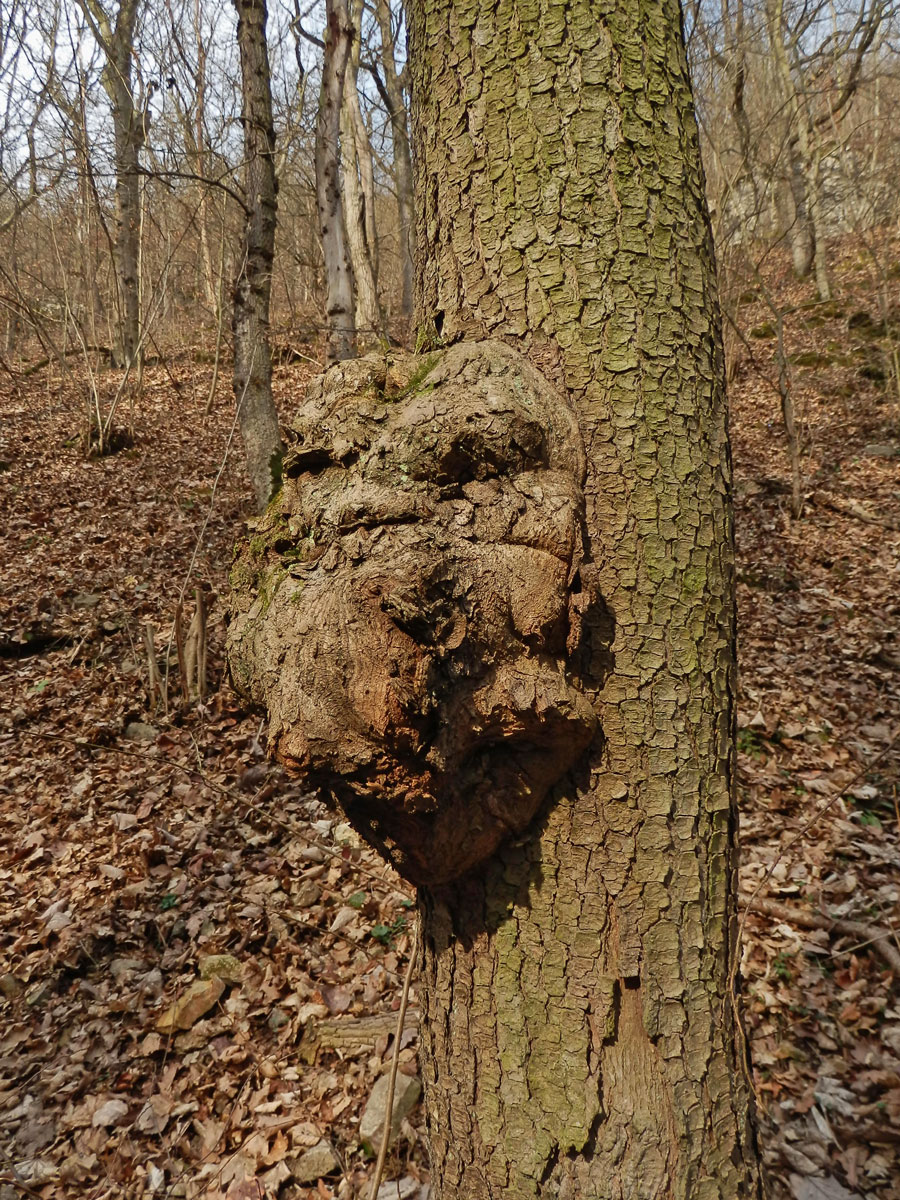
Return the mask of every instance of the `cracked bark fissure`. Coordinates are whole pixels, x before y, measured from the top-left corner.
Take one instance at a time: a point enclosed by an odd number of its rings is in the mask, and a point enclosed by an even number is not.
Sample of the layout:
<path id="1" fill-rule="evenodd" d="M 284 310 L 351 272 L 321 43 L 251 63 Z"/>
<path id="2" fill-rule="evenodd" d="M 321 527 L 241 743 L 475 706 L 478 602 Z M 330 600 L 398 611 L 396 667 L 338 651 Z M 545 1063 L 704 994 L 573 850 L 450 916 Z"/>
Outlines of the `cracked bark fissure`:
<path id="1" fill-rule="evenodd" d="M 573 400 L 588 452 L 586 547 L 608 615 L 595 629 L 603 738 L 526 833 L 462 880 L 422 897 L 424 1069 L 435 1196 L 441 1200 L 523 1197 L 728 1200 L 760 1194 L 741 1039 L 727 997 L 734 948 L 732 738 L 734 647 L 729 455 L 713 263 L 678 5 L 672 0 L 412 0 L 409 25 L 419 258 L 417 301 L 419 328 L 449 341 L 500 336 L 523 351 Z"/>

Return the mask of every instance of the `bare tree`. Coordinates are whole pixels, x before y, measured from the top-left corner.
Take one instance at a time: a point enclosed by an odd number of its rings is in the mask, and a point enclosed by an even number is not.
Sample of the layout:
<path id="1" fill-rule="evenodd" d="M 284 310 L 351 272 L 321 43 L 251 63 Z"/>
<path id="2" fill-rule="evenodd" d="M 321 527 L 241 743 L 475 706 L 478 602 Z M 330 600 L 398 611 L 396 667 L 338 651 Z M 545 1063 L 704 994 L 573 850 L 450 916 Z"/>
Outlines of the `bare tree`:
<path id="1" fill-rule="evenodd" d="M 395 19 L 388 0 L 375 0 L 375 12 L 380 34 L 380 51 L 381 73 L 372 72 L 389 116 L 391 131 L 393 159 L 393 172 L 398 216 L 402 290 L 401 297 L 401 314 L 411 316 L 413 308 L 415 229 L 413 213 L 413 182 L 406 98 L 404 90 L 405 70 L 397 71 L 397 40 L 402 21 Z"/>
<path id="2" fill-rule="evenodd" d="M 110 102 L 114 139 L 116 213 L 115 256 L 117 283 L 118 318 L 116 334 L 115 359 L 121 367 L 136 366 L 141 344 L 140 265 L 140 157 L 146 134 L 147 109 L 136 100 L 134 74 L 136 34 L 141 0 L 121 0 L 114 17 L 96 0 L 76 0 L 104 56 L 103 85 Z"/>
<path id="3" fill-rule="evenodd" d="M 326 286 L 326 362 L 333 362 L 352 357 L 355 347 L 355 319 L 351 270 L 345 233 L 340 174 L 340 123 L 345 78 L 352 48 L 353 28 L 346 0 L 327 0 L 325 39 L 319 107 L 316 129 L 315 165 L 317 210 L 325 264 Z"/>
<path id="4" fill-rule="evenodd" d="M 342 205 L 355 289 L 355 319 L 358 348 L 375 345 L 384 330 L 378 296 L 377 267 L 377 239 L 375 219 L 375 186 L 371 147 L 360 105 L 358 86 L 363 0 L 351 0 L 350 16 L 353 28 L 352 46 L 345 75 L 341 122 Z"/>
<path id="5" fill-rule="evenodd" d="M 274 160 L 275 138 L 272 113 L 270 72 L 265 30 L 267 14 L 264 0 L 233 0 L 238 18 L 238 41 L 241 61 L 245 170 L 244 192 L 246 211 L 242 259 L 234 291 L 233 335 L 234 345 L 234 391 L 252 486 L 258 508 L 263 509 L 280 483 L 282 444 L 271 384 L 271 350 L 269 342 L 269 315 L 276 226 L 277 185 Z"/>

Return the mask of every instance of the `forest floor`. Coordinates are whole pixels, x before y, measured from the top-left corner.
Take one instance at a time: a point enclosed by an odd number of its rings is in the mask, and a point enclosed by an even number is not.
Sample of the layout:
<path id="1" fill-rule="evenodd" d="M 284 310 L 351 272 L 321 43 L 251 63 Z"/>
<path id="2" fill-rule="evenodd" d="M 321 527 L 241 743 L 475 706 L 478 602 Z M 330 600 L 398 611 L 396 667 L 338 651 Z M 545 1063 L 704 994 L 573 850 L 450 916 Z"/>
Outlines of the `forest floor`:
<path id="1" fill-rule="evenodd" d="M 322 803 L 265 761 L 265 726 L 244 711 L 223 673 L 223 615 L 231 548 L 246 515 L 246 490 L 226 380 L 209 420 L 202 418 L 211 371 L 186 355 L 147 369 L 131 447 L 101 459 L 80 452 L 86 381 L 76 370 L 0 378 L 0 490 L 4 539 L 0 576 L 0 1200 L 22 1197 L 289 1198 L 363 1196 L 377 1146 L 360 1129 L 360 1115 L 388 1062 L 410 944 L 411 893 Z M 900 726 L 900 409 L 890 346 L 865 261 L 848 250 L 835 267 L 837 301 L 820 306 L 776 264 L 766 270 L 767 286 L 786 308 L 785 336 L 804 435 L 804 512 L 791 519 L 789 468 L 776 392 L 772 314 L 754 293 L 739 310 L 747 339 L 731 394 L 736 476 L 741 681 L 739 732 L 743 896 L 756 895 L 742 926 L 744 987 L 765 1156 L 776 1200 L 900 1199 L 900 969 L 900 842 L 900 749 L 890 741 Z M 188 623 L 199 587 L 209 610 L 209 690 L 204 702 L 183 703 L 171 632 L 180 600 Z M 428 1176 L 419 1105 L 404 1118 L 389 1156 L 381 1196 L 425 1200 Z M 161 664 L 170 654 L 168 713 L 148 705 L 147 626 Z M 276 368 L 277 401 L 287 418 L 310 368 Z M 417 1074 L 415 1020 L 401 1038 L 402 1092 L 413 1101 Z"/>

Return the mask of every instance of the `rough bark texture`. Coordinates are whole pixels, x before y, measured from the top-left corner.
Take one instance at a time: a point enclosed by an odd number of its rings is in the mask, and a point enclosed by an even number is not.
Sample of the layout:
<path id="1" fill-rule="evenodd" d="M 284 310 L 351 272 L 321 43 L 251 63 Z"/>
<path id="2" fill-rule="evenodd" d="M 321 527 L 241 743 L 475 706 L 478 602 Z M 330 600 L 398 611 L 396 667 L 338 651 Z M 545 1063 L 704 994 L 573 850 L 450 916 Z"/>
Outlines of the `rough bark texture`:
<path id="1" fill-rule="evenodd" d="M 603 738 L 518 844 L 506 843 L 487 867 L 446 888 L 423 894 L 426 1094 L 436 1196 L 443 1200 L 537 1196 L 725 1200 L 759 1194 L 741 1036 L 728 995 L 734 956 L 732 729 L 734 650 L 729 459 L 717 303 L 696 132 L 677 4 L 672 0 L 413 0 L 410 15 L 421 326 L 450 340 L 495 336 L 516 341 L 573 400 L 587 451 L 585 553 L 604 603 L 595 607 L 591 684 L 599 688 Z"/>
<path id="2" fill-rule="evenodd" d="M 228 641 L 235 683 L 270 712 L 269 744 L 284 763 L 335 794 L 355 826 L 413 882 L 433 884 L 457 877 L 488 857 L 505 837 L 526 828 L 549 790 L 579 759 L 598 729 L 595 708 L 580 678 L 584 617 L 590 610 L 590 591 L 580 573 L 584 461 L 577 426 L 566 402 L 526 360 L 501 342 L 467 343 L 425 358 L 373 356 L 335 367 L 313 382 L 291 430 L 295 443 L 284 461 L 284 487 L 236 562 L 234 580 L 239 599 Z"/>
<path id="3" fill-rule="evenodd" d="M 275 140 L 272 113 L 270 74 L 265 34 L 267 12 L 264 0 L 234 0 L 238 21 L 238 38 L 242 75 L 242 107 L 244 138 L 246 215 L 242 261 L 234 291 L 233 328 L 234 350 L 234 391 L 252 486 L 258 508 L 263 509 L 279 483 L 282 443 L 271 388 L 271 352 L 269 342 L 269 314 L 276 221 L 277 185 L 274 161 Z"/>
<path id="4" fill-rule="evenodd" d="M 327 0 L 326 13 L 325 45 L 317 120 L 315 158 L 317 211 L 326 275 L 326 362 L 330 364 L 351 357 L 355 347 L 355 325 L 352 280 L 342 212 L 340 177 L 340 116 L 343 99 L 344 81 L 351 50 L 353 29 L 346 0 Z"/>
<path id="5" fill-rule="evenodd" d="M 439 1199 L 747 1200 L 760 1195 L 742 1039 L 730 993 L 735 977 L 733 747 L 734 622 L 729 463 L 720 333 L 698 146 L 676 0 L 414 0 L 410 14 L 417 183 L 420 342 L 450 349 L 409 379 L 370 359 L 315 383 L 302 412 L 287 488 L 237 563 L 238 615 L 231 632 L 235 682 L 270 706 L 278 753 L 336 790 L 355 823 L 421 887 L 423 1058 L 435 1197 Z"/>

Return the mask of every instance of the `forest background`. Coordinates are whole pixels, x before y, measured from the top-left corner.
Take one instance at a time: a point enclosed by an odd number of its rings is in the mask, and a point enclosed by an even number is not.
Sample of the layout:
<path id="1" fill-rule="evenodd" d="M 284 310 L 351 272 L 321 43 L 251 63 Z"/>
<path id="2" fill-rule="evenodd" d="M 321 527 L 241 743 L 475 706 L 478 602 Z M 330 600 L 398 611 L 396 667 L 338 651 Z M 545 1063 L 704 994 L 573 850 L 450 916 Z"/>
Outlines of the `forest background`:
<path id="1" fill-rule="evenodd" d="M 235 13 L 202 3 L 11 2 L 0 27 L 0 463 L 4 525 L 0 667 L 2 982 L 0 1052 L 0 1195 L 361 1195 L 372 1173 L 372 1143 L 358 1123 L 388 1058 L 409 946 L 409 892 L 320 801 L 266 762 L 264 727 L 241 707 L 224 677 L 222 626 L 230 548 L 253 507 L 231 392 L 233 293 L 245 262 L 248 183 Z M 900 1195 L 900 1006 L 898 749 L 898 534 L 900 530 L 900 269 L 897 251 L 900 90 L 896 10 L 889 4 L 728 3 L 684 9 L 720 276 L 736 470 L 741 666 L 739 737 L 742 823 L 743 969 L 764 1150 L 776 1193 L 802 1199 Z M 323 156 L 323 8 L 273 5 L 268 26 L 279 206 L 270 302 L 274 400 L 282 418 L 352 324 L 354 350 L 409 342 L 414 254 L 403 13 L 379 0 L 349 9 L 350 62 L 336 115 L 349 311 L 327 303 L 335 281 L 322 253 L 316 159 Z M 428 1170 L 414 1106 L 399 1119 L 385 1176 L 385 1196 L 424 1197 Z M 416 1100 L 415 1015 L 400 1042 L 401 1092 Z"/>

